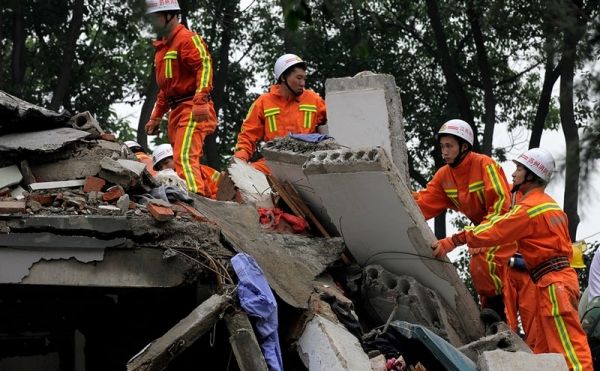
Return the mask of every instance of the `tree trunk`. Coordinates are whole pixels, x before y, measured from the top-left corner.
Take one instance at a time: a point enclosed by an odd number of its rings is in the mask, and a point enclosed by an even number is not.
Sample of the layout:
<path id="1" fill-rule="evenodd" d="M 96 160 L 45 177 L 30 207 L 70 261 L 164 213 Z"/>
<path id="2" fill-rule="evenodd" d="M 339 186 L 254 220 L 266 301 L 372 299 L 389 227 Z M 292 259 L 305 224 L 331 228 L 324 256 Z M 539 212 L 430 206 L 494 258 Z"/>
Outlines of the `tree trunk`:
<path id="1" fill-rule="evenodd" d="M 53 110 L 58 110 L 64 103 L 67 98 L 75 56 L 76 46 L 77 40 L 80 34 L 83 18 L 84 6 L 84 0 L 75 0 L 73 8 L 73 13 L 63 52 L 63 59 L 62 59 L 60 72 L 49 108 Z"/>
<path id="2" fill-rule="evenodd" d="M 484 118 L 484 131 L 481 152 L 489 156 L 492 154 L 494 129 L 496 121 L 495 111 L 497 102 L 494 90 L 493 73 L 488 58 L 483 34 L 481 30 L 481 14 L 477 12 L 473 0 L 467 1 L 467 12 L 476 48 L 477 61 L 483 84 L 484 94 L 484 105 L 485 109 Z"/>
<path id="3" fill-rule="evenodd" d="M 438 7 L 436 0 L 426 0 L 427 12 L 433 31 L 437 49 L 437 53 L 436 58 L 442 69 L 446 82 L 445 86 L 447 93 L 449 114 L 454 118 L 457 116 L 468 122 L 472 127 L 475 135 L 474 146 L 475 151 L 480 151 L 480 146 L 477 137 L 477 129 L 474 123 L 474 116 L 471 110 L 468 98 L 459 79 L 453 59 L 450 54 L 444 29 L 441 20 Z"/>
<path id="4" fill-rule="evenodd" d="M 544 79 L 542 88 L 538 102 L 535 119 L 531 131 L 531 135 L 529 143 L 529 148 L 536 148 L 540 146 L 541 137 L 545 126 L 545 122 L 548 114 L 552 97 L 552 91 L 557 79 L 560 75 L 560 62 L 559 66 L 555 67 L 553 62 L 554 56 L 553 54 L 548 54 L 545 69 Z"/>
<path id="5" fill-rule="evenodd" d="M 148 83 L 144 94 L 145 98 L 144 102 L 141 108 L 140 115 L 137 128 L 137 142 L 148 152 L 148 146 L 147 135 L 145 129 L 145 125 L 149 120 L 151 116 L 153 109 L 157 99 L 157 95 L 159 90 L 156 80 L 155 75 L 155 70 L 154 63 L 152 63 L 152 67 Z"/>
<path id="6" fill-rule="evenodd" d="M 223 15 L 221 41 L 218 54 L 218 67 L 214 79 L 214 85 L 212 93 L 213 101 L 215 110 L 218 116 L 220 110 L 223 106 L 224 98 L 229 66 L 229 55 L 235 21 L 237 17 L 237 8 L 239 4 L 239 0 L 227 0 L 223 10 Z M 210 135 L 205 139 L 204 148 L 207 164 L 212 167 L 217 169 L 221 167 L 216 138 L 220 134 L 222 138 L 226 137 L 225 129 L 225 125 L 221 125 L 216 132 Z"/>
<path id="7" fill-rule="evenodd" d="M 296 53 L 298 48 L 295 44 L 294 36 L 294 30 L 292 29 L 290 16 L 291 6 L 291 0 L 280 0 L 280 5 L 282 8 L 283 17 L 284 25 L 283 35 L 284 45 L 284 49 L 285 53 Z"/>
<path id="8" fill-rule="evenodd" d="M 24 2 L 20 0 L 14 0 L 13 3 L 14 14 L 13 21 L 14 22 L 13 29 L 13 45 L 11 69 L 12 73 L 12 93 L 18 96 L 22 96 L 22 91 L 25 73 L 25 42 L 26 36 L 25 32 L 24 9 Z"/>

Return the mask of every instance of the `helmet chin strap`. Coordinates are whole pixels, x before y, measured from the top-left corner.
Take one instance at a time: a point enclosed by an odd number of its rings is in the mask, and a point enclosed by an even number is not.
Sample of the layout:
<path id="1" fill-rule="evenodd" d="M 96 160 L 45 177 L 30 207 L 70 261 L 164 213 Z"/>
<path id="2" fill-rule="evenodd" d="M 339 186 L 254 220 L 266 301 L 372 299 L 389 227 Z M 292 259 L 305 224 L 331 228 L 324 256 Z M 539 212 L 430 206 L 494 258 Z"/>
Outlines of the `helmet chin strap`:
<path id="1" fill-rule="evenodd" d="M 458 156 L 455 158 L 453 162 L 449 164 L 450 167 L 455 168 L 461 163 L 466 155 L 469 151 L 470 150 L 463 150 L 462 148 L 462 144 L 461 144 Z"/>
<path id="2" fill-rule="evenodd" d="M 528 179 L 529 175 L 532 173 L 527 168 L 525 178 L 521 183 L 517 184 L 513 184 L 513 186 L 511 190 L 511 193 L 515 193 L 519 191 L 520 187 L 525 184 L 531 182 L 533 182 L 533 179 Z"/>
<path id="3" fill-rule="evenodd" d="M 292 94 L 297 97 L 301 95 L 303 93 L 298 93 L 292 89 L 288 83 L 287 84 L 287 79 L 283 78 L 285 79 L 282 79 L 285 85 Z"/>

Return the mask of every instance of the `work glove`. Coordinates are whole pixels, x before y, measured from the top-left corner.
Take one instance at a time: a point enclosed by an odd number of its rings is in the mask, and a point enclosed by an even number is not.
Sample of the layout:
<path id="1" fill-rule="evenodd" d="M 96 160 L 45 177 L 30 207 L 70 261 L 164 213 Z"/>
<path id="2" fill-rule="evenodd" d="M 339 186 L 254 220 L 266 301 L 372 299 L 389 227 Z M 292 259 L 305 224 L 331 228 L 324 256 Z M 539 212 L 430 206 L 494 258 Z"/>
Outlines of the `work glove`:
<path id="1" fill-rule="evenodd" d="M 146 123 L 145 128 L 145 130 L 148 135 L 157 135 L 160 130 L 160 125 L 161 119 L 157 118 L 152 118 Z"/>
<path id="2" fill-rule="evenodd" d="M 412 197 L 416 202 L 419 198 L 419 193 L 417 192 L 413 192 L 415 191 L 411 192 Z"/>
<path id="3" fill-rule="evenodd" d="M 465 233 L 466 232 L 462 231 L 458 233 L 446 238 L 438 240 L 432 247 L 433 251 L 433 255 L 438 258 L 440 258 L 446 255 L 458 246 L 462 245 L 466 243 L 466 238 Z"/>
<path id="4" fill-rule="evenodd" d="M 209 106 L 206 102 L 202 104 L 194 104 L 192 108 L 192 119 L 197 122 L 203 122 L 208 120 L 209 118 Z"/>

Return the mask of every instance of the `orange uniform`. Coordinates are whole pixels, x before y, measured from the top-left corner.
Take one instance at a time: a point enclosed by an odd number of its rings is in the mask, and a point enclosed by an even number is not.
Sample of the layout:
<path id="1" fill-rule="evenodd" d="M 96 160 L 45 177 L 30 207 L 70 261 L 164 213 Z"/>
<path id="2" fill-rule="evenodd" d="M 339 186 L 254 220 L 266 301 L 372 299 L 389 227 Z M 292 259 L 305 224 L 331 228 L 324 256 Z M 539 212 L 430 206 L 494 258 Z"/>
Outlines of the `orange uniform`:
<path id="1" fill-rule="evenodd" d="M 502 169 L 494 160 L 487 156 L 473 152 L 469 152 L 457 167 L 444 166 L 438 170 L 425 189 L 418 192 L 413 196 L 426 219 L 431 219 L 447 209 L 457 210 L 465 214 L 474 225 L 478 225 L 483 222 L 499 216 L 507 212 L 510 206 L 510 195 L 508 183 Z M 472 255 L 469 266 L 472 279 L 476 290 L 480 297 L 482 307 L 490 306 L 489 299 L 503 294 L 503 288 L 507 273 L 507 262 L 516 250 L 516 245 L 512 243 L 502 247 L 497 243 L 492 243 L 489 250 L 483 251 L 469 250 Z M 504 315 L 503 309 L 494 307 L 500 315 Z"/>
<path id="2" fill-rule="evenodd" d="M 531 349 L 536 349 L 536 343 L 534 326 L 535 322 L 535 314 L 538 309 L 537 303 L 530 299 L 536 295 L 536 289 L 528 271 L 512 267 L 508 269 L 508 281 L 505 281 L 504 298 L 505 296 L 505 308 L 508 324 L 514 331 L 518 333 L 518 316 L 520 316 L 522 326 L 525 336 L 524 340 Z"/>
<path id="3" fill-rule="evenodd" d="M 235 156 L 248 162 L 257 149 L 257 144 L 262 140 L 266 141 L 285 136 L 291 133 L 296 134 L 315 133 L 319 125 L 326 124 L 326 110 L 325 101 L 316 93 L 310 90 L 304 90 L 300 96 L 288 99 L 281 94 L 281 85 L 273 85 L 268 93 L 262 94 L 252 105 L 242 125 L 235 150 Z M 253 166 L 266 174 L 271 174 L 263 159 L 253 164 Z"/>
<path id="4" fill-rule="evenodd" d="M 466 240 L 470 247 L 480 248 L 506 243 L 516 240 L 535 285 L 535 296 L 521 298 L 532 302 L 537 309 L 533 326 L 536 345 L 533 352 L 540 353 L 547 352 L 563 354 L 570 369 L 577 370 L 593 370 L 591 355 L 586 336 L 580 324 L 577 310 L 579 295 L 579 288 L 577 274 L 570 266 L 572 255 L 572 247 L 569 237 L 567 217 L 553 199 L 538 187 L 530 191 L 504 215 L 487 220 L 473 229 L 466 232 Z"/>
<path id="5" fill-rule="evenodd" d="M 154 176 L 156 175 L 156 172 L 153 167 L 153 162 L 151 156 L 150 156 L 142 151 L 139 151 L 134 153 L 136 157 L 138 160 L 146 165 L 146 168 L 151 175 Z"/>
<path id="6" fill-rule="evenodd" d="M 197 34 L 187 29 L 182 25 L 178 25 L 166 40 L 162 39 L 154 42 L 156 50 L 155 61 L 156 80 L 160 89 L 152 115 L 152 119 L 160 119 L 166 112 L 170 110 L 168 122 L 168 137 L 174 151 L 174 159 L 177 174 L 185 180 L 189 191 L 209 196 L 210 192 L 204 180 L 200 165 L 200 160 L 202 156 L 204 138 L 215 130 L 217 123 L 216 113 L 210 95 L 212 88 L 212 60 L 204 40 Z M 192 117 L 192 107 L 204 107 L 208 109 L 208 120 L 200 122 L 194 121 Z"/>
<path id="7" fill-rule="evenodd" d="M 216 199 L 218 188 L 218 184 L 220 177 L 220 172 L 216 170 L 211 167 L 201 164 L 200 166 L 202 174 L 209 192 L 206 196 L 212 199 Z"/>

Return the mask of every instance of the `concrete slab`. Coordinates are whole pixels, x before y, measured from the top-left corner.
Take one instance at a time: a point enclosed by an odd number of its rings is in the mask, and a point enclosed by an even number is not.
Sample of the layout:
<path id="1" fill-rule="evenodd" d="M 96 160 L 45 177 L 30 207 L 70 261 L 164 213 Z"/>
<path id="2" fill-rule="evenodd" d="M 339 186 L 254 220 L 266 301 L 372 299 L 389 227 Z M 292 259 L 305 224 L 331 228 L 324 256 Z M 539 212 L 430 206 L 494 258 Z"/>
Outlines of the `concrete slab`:
<path id="1" fill-rule="evenodd" d="M 479 311 L 474 301 L 451 263 L 446 259 L 435 259 L 432 255 L 431 247 L 436 240 L 396 168 L 391 162 L 383 149 L 378 148 L 367 150 L 338 150 L 315 152 L 305 166 L 305 173 L 312 188 L 319 194 L 328 213 L 343 237 L 348 248 L 360 265 L 378 264 L 394 274 L 411 276 L 427 287 L 437 292 L 457 315 L 461 323 L 456 326 L 457 332 L 465 335 L 469 342 L 482 337 L 483 331 L 479 319 Z"/>
<path id="2" fill-rule="evenodd" d="M 408 163 L 408 151 L 405 143 L 404 124 L 401 99 L 393 76 L 368 72 L 364 72 L 352 77 L 330 79 L 326 80 L 326 95 L 329 135 L 333 136 L 339 144 L 355 149 L 375 147 L 382 147 L 387 153 L 400 172 L 403 181 L 409 184 Z"/>
<path id="3" fill-rule="evenodd" d="M 2 119 L 0 122 L 0 134 L 4 134 L 10 132 L 16 132 L 42 130 L 47 129 L 51 127 L 64 126 L 71 115 L 66 110 L 60 113 L 48 110 L 42 107 L 34 105 L 4 92 L 0 90 L 0 116 Z"/>
<path id="4" fill-rule="evenodd" d="M 516 370 L 523 371 L 549 371 L 547 370 L 557 371 L 568 370 L 566 362 L 562 354 L 553 353 L 535 354 L 523 352 L 509 352 L 502 350 L 485 351 L 480 358 L 478 364 L 478 370 L 485 371 L 512 371 Z"/>
<path id="5" fill-rule="evenodd" d="M 342 325 L 334 323 L 319 315 L 317 315 L 308 322 L 304 331 L 297 343 L 298 352 L 302 361 L 307 368 L 312 371 L 349 370 L 359 371 L 370 370 L 371 366 L 370 360 L 363 350 L 357 338 L 347 331 Z"/>
<path id="6" fill-rule="evenodd" d="M 495 334 L 484 337 L 459 348 L 459 350 L 473 361 L 477 362 L 483 353 L 494 350 L 501 350 L 509 352 L 518 352 L 533 353 L 527 345 L 520 337 L 507 327 L 505 331 L 501 331 Z"/>
<path id="7" fill-rule="evenodd" d="M 72 188 L 81 187 L 85 184 L 85 180 L 82 179 L 78 180 L 57 181 L 49 182 L 45 182 L 33 183 L 29 185 L 30 190 L 33 191 L 52 189 L 68 188 Z"/>
<path id="8" fill-rule="evenodd" d="M 70 128 L 58 128 L 56 129 L 44 130 L 35 132 L 19 133 L 13 133 L 0 136 L 0 152 L 30 151 L 35 152 L 54 152 L 59 150 L 69 144 L 85 138 L 89 136 L 88 132 L 83 131 Z"/>
<path id="9" fill-rule="evenodd" d="M 4 167 L 0 168 L 0 189 L 7 187 L 11 187 L 20 183 L 23 178 L 18 166 L 12 165 L 13 166 Z"/>

